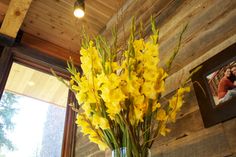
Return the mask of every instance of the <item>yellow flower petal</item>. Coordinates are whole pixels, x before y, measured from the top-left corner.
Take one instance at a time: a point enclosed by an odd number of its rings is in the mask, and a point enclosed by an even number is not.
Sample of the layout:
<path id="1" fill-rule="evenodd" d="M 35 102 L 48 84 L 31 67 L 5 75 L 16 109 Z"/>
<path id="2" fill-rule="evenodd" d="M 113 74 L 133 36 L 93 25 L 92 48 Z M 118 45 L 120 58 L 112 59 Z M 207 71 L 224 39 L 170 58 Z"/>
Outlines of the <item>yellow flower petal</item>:
<path id="1" fill-rule="evenodd" d="M 163 109 L 159 109 L 157 113 L 156 119 L 160 121 L 165 121 L 167 118 L 166 111 Z"/>

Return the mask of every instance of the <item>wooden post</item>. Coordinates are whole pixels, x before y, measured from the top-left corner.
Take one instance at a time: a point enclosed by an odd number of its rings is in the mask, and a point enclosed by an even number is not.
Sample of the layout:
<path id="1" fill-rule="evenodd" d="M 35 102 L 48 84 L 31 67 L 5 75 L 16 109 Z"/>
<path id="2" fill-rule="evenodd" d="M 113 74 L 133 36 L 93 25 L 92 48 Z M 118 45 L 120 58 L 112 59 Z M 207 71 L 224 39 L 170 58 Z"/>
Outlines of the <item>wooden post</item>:
<path id="1" fill-rule="evenodd" d="M 25 16 L 28 10 L 32 0 L 11 0 L 9 5 L 8 8 L 7 12 L 2 24 L 0 31 L 1 34 L 3 34 L 12 38 L 15 38 L 20 28 L 22 23 L 23 23 Z"/>

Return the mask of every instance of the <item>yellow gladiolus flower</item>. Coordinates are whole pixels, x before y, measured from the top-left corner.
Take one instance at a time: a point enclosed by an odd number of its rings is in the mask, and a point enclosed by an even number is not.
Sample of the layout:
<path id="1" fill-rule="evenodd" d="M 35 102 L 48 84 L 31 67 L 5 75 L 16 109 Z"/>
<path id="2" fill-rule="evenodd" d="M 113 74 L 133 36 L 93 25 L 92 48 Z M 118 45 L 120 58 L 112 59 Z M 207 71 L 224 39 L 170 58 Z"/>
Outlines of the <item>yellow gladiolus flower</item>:
<path id="1" fill-rule="evenodd" d="M 156 100 L 152 107 L 152 112 L 156 111 L 157 109 L 161 107 L 161 104 L 156 102 Z"/>
<path id="2" fill-rule="evenodd" d="M 140 105 L 144 103 L 144 98 L 145 100 L 144 95 L 140 95 L 136 97 L 134 97 L 134 99 L 133 103 L 136 105 Z"/>
<path id="3" fill-rule="evenodd" d="M 73 86 L 74 84 L 74 80 L 72 78 L 69 82 L 70 86 Z"/>
<path id="4" fill-rule="evenodd" d="M 109 102 L 105 104 L 107 108 L 107 111 L 106 111 L 109 115 L 111 119 L 114 119 L 115 115 L 120 113 L 121 109 L 122 109 L 120 103 L 118 102 Z"/>
<path id="5" fill-rule="evenodd" d="M 137 52 L 141 52 L 145 47 L 144 39 L 138 39 L 140 40 L 135 40 L 133 43 L 133 45 L 136 53 Z"/>
<path id="6" fill-rule="evenodd" d="M 80 80 L 80 73 L 79 72 L 73 77 L 75 77 L 75 81 L 79 82 Z"/>
<path id="7" fill-rule="evenodd" d="M 173 122 L 177 121 L 176 120 L 177 111 L 175 110 L 173 111 L 169 114 L 171 122 L 172 121 Z"/>
<path id="8" fill-rule="evenodd" d="M 104 130 L 111 128 L 110 127 L 107 119 L 96 114 L 94 114 L 92 118 L 93 119 L 92 122 L 93 124 L 96 128 L 97 130 L 99 127 Z"/>
<path id="9" fill-rule="evenodd" d="M 163 80 L 156 82 L 155 89 L 157 93 L 160 93 L 165 91 L 165 84 Z"/>
<path id="10" fill-rule="evenodd" d="M 167 122 L 175 122 L 177 113 L 180 111 L 183 103 L 183 97 L 185 93 L 190 91 L 189 87 L 179 88 L 174 96 L 169 99 L 168 106 L 161 107 L 160 98 L 165 89 L 165 80 L 168 75 L 160 64 L 158 38 L 158 30 L 156 30 L 154 21 L 152 21 L 152 26 L 153 34 L 149 37 L 147 42 L 143 38 L 135 40 L 136 37 L 132 31 L 128 45 L 120 49 L 116 47 L 116 37 L 111 44 L 99 36 L 93 41 L 86 38 L 83 41 L 82 46 L 80 51 L 81 57 L 80 57 L 82 73 L 69 61 L 67 70 L 72 74 L 69 84 L 69 88 L 72 89 L 81 108 L 77 116 L 76 123 L 81 129 L 82 135 L 88 135 L 90 141 L 96 143 L 102 151 L 109 147 L 112 149 L 128 145 L 131 150 L 130 156 L 140 156 L 139 148 L 143 147 L 145 150 L 159 134 L 165 136 L 171 130 L 166 128 Z M 172 59 L 168 64 L 171 65 Z M 135 30 L 134 26 L 131 30 Z M 142 28 L 140 32 L 142 35 Z"/>
<path id="11" fill-rule="evenodd" d="M 157 113 L 156 119 L 160 121 L 164 121 L 167 120 L 167 115 L 165 110 L 163 109 L 159 109 Z"/>
<path id="12" fill-rule="evenodd" d="M 164 124 L 166 123 L 162 124 L 160 129 L 160 133 L 162 136 L 166 136 L 166 133 L 169 133 L 171 130 L 167 128 L 166 129 L 166 124 Z"/>
<path id="13" fill-rule="evenodd" d="M 156 91 L 154 87 L 155 87 L 155 83 L 153 82 L 144 82 L 143 86 L 142 87 L 142 93 L 147 97 L 151 99 L 156 99 Z"/>
<path id="14" fill-rule="evenodd" d="M 81 132 L 84 134 L 82 135 L 87 135 L 96 136 L 96 132 L 93 130 L 88 122 L 88 119 L 86 119 L 84 114 L 80 115 L 77 115 L 77 117 L 76 124 L 81 127 Z"/>
<path id="15" fill-rule="evenodd" d="M 103 151 L 107 149 L 108 148 L 107 144 L 103 142 L 98 138 L 96 137 L 98 136 L 89 136 L 89 140 L 94 143 L 96 143 L 99 147 L 99 149 Z"/>
<path id="16" fill-rule="evenodd" d="M 189 87 L 182 88 L 182 87 L 178 89 L 177 93 L 178 93 L 179 96 L 181 96 L 186 92 L 190 92 L 190 87 L 188 86 Z"/>
<path id="17" fill-rule="evenodd" d="M 83 116 L 78 114 L 77 113 L 76 124 L 79 126 L 81 126 L 86 127 L 90 125 L 85 121 Z"/>
<path id="18" fill-rule="evenodd" d="M 147 42 L 145 45 L 145 55 L 149 55 L 154 57 L 158 57 L 159 53 L 159 51 L 158 44 L 154 44 L 150 42 Z"/>
<path id="19" fill-rule="evenodd" d="M 83 92 L 80 92 L 76 93 L 76 98 L 79 104 L 84 104 L 82 103 L 86 102 L 87 98 L 87 94 Z"/>
<path id="20" fill-rule="evenodd" d="M 154 70 L 145 70 L 143 76 L 146 81 L 154 81 L 155 82 L 156 81 L 158 77 L 158 73 Z"/>
<path id="21" fill-rule="evenodd" d="M 79 86 L 75 85 L 74 86 L 73 84 L 71 88 L 76 91 L 79 91 L 80 90 Z"/>
<path id="22" fill-rule="evenodd" d="M 142 109 L 136 106 L 134 108 L 134 113 L 135 119 L 136 121 L 140 121 L 143 122 L 143 117 L 144 113 Z"/>
<path id="23" fill-rule="evenodd" d="M 81 131 L 85 137 L 85 135 L 97 136 L 95 135 L 97 135 L 95 131 L 91 128 L 89 127 L 85 127 L 81 126 Z"/>
<path id="24" fill-rule="evenodd" d="M 176 115 L 178 111 L 179 111 L 183 104 L 183 95 L 185 92 L 189 92 L 190 91 L 190 87 L 188 87 L 182 88 L 182 87 L 178 89 L 177 94 L 172 97 L 169 101 L 169 107 L 172 109 L 170 113 L 169 114 L 170 116 L 170 120 L 173 122 L 175 122 L 176 118 Z"/>
<path id="25" fill-rule="evenodd" d="M 83 109 L 85 114 L 87 115 L 85 116 L 90 116 L 93 111 L 90 105 L 90 103 L 84 102 L 82 106 L 82 110 Z"/>

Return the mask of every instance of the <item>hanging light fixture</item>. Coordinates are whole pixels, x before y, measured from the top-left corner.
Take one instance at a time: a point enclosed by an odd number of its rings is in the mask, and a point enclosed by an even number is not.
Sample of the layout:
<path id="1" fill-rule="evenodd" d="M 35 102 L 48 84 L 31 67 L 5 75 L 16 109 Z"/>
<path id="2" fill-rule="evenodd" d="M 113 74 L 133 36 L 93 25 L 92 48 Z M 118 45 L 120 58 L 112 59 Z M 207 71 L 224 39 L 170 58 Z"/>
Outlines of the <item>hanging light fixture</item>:
<path id="1" fill-rule="evenodd" d="M 85 14 L 85 5 L 84 0 L 76 0 L 74 6 L 74 16 L 80 18 L 82 18 Z"/>

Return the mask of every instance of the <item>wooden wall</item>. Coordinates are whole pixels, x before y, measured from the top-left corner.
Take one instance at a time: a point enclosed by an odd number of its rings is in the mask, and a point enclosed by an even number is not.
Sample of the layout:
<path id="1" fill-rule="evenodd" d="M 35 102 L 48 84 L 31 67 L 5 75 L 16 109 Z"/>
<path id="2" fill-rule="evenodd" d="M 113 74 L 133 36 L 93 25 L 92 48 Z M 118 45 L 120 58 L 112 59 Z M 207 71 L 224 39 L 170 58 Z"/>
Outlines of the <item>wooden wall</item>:
<path id="1" fill-rule="evenodd" d="M 143 20 L 147 36 L 150 32 L 149 18 L 152 13 L 160 29 L 160 55 L 163 65 L 170 56 L 176 44 L 180 33 L 186 23 L 188 23 L 187 31 L 184 34 L 180 52 L 175 59 L 173 67 L 170 72 L 170 76 L 167 81 L 166 94 L 167 96 L 177 88 L 178 83 L 189 75 L 189 70 L 218 53 L 230 45 L 236 42 L 236 0 L 146 0 L 127 0 L 123 7 L 108 23 L 101 33 L 110 39 L 109 31 L 118 19 L 119 37 L 120 44 L 127 39 L 128 31 L 132 16 L 135 15 L 138 21 Z M 236 157 L 236 118 L 232 119 L 209 128 L 204 128 L 194 91 L 192 90 L 186 97 L 186 102 L 175 124 L 170 126 L 172 131 L 168 136 L 162 137 L 153 145 L 152 152 L 152 156 L 157 157 L 228 157 Z M 78 132 L 77 140 L 76 157 L 85 157 L 89 156 L 96 157 L 105 156 L 104 152 L 100 152 L 94 144 L 89 143 L 87 139 Z"/>

